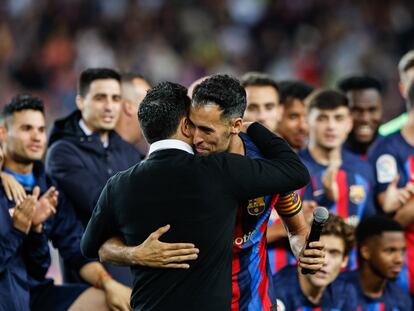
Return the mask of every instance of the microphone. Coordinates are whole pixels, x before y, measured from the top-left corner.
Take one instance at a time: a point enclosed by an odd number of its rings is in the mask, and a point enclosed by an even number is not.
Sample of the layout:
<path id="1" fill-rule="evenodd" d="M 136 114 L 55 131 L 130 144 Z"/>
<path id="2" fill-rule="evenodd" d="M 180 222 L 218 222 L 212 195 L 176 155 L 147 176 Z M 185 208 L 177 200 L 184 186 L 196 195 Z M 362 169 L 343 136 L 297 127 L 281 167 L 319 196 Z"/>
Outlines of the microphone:
<path id="1" fill-rule="evenodd" d="M 310 232 L 306 246 L 306 250 L 307 249 L 311 248 L 309 246 L 310 243 L 315 241 L 319 241 L 320 237 L 320 235 L 327 220 L 329 216 L 329 213 L 327 209 L 323 207 L 318 207 L 314 209 L 313 214 L 313 220 Z M 312 274 L 316 272 L 306 268 L 302 268 L 301 272 L 303 273 L 301 274 Z"/>

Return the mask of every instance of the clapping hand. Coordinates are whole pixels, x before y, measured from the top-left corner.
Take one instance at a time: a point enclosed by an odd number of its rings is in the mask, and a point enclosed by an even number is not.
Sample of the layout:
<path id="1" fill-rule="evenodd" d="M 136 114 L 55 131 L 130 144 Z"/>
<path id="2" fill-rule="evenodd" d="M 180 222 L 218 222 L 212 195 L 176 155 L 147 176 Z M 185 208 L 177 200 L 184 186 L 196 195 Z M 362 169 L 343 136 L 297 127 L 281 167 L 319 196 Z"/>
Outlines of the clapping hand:
<path id="1" fill-rule="evenodd" d="M 41 196 L 36 205 L 35 212 L 33 216 L 32 223 L 33 226 L 37 226 L 41 224 L 45 221 L 52 215 L 56 214 L 56 208 L 58 201 L 58 197 L 59 193 L 56 188 L 52 186 Z M 33 191 L 34 195 L 36 192 L 38 196 L 40 190 L 39 187 L 36 186 Z"/>

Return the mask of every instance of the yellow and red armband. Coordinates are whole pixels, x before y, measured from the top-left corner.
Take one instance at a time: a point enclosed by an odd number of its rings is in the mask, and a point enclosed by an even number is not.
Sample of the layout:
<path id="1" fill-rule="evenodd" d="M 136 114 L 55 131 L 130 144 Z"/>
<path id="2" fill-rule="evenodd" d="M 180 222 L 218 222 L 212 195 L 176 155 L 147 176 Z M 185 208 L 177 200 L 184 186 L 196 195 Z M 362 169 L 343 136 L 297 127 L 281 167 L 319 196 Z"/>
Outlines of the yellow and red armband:
<path id="1" fill-rule="evenodd" d="M 276 203 L 275 208 L 279 215 L 279 216 L 284 217 L 290 217 L 296 214 L 300 211 L 302 207 L 302 203 L 300 197 L 297 192 L 292 192 L 287 194 L 279 197 Z"/>

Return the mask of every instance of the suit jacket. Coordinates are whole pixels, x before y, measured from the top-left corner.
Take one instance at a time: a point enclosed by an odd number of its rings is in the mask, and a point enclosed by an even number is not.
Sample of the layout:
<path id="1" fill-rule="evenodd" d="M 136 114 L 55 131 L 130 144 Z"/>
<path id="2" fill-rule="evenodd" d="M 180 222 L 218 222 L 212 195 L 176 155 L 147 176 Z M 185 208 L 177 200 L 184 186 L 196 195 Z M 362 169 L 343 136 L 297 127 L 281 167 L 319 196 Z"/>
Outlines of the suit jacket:
<path id="1" fill-rule="evenodd" d="M 231 265 L 233 234 L 236 212 L 240 202 L 269 193 L 283 193 L 300 188 L 308 182 L 309 175 L 305 167 L 283 139 L 276 136 L 256 122 L 249 127 L 248 134 L 269 160 L 255 160 L 235 154 L 221 153 L 204 156 L 193 155 L 181 150 L 173 149 L 160 150 L 151 154 L 147 160 L 111 178 L 104 189 L 96 206 L 81 243 L 81 248 L 86 256 L 97 257 L 100 245 L 109 238 L 115 236 L 122 236 L 128 245 L 136 245 L 142 243 L 149 234 L 161 226 L 170 224 L 171 228 L 163 237 L 164 242 L 192 242 L 200 249 L 199 258 L 191 263 L 189 270 L 173 269 L 158 269 L 139 266 L 133 266 L 134 285 L 131 304 L 134 310 L 230 310 L 231 298 Z"/>

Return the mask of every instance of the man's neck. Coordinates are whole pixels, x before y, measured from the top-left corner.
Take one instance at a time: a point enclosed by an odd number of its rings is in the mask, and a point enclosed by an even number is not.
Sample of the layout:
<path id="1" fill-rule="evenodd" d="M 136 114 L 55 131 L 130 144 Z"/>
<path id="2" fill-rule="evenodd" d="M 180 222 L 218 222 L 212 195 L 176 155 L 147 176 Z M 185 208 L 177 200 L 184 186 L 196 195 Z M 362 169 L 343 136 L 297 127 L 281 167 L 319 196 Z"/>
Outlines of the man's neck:
<path id="1" fill-rule="evenodd" d="M 386 284 L 387 280 L 381 277 L 376 274 L 365 264 L 360 268 L 359 277 L 359 283 L 364 294 L 369 297 L 373 298 L 377 298 L 382 297 Z"/>
<path id="2" fill-rule="evenodd" d="M 312 286 L 307 277 L 303 275 L 299 272 L 298 274 L 300 287 L 304 295 L 309 301 L 315 305 L 319 304 L 322 297 L 324 291 L 326 287 L 318 287 Z"/>
<path id="3" fill-rule="evenodd" d="M 374 137 L 373 140 L 367 143 L 362 143 L 357 141 L 354 134 L 351 132 L 347 140 L 347 143 L 350 150 L 355 153 L 364 155 L 367 154 L 368 150 L 370 146 L 373 142 L 377 136 L 377 133 Z"/>
<path id="4" fill-rule="evenodd" d="M 236 154 L 245 155 L 245 149 L 244 144 L 242 140 L 239 135 L 232 135 L 229 146 L 227 150 L 227 152 Z"/>
<path id="5" fill-rule="evenodd" d="M 29 163 L 19 163 L 14 161 L 9 158 L 6 157 L 5 159 L 4 168 L 18 174 L 26 175 L 32 173 L 33 171 L 33 162 Z"/>
<path id="6" fill-rule="evenodd" d="M 109 131 L 107 130 L 97 130 L 96 133 L 98 134 L 103 145 L 108 145 L 108 141 Z M 83 132 L 88 136 L 94 132 L 96 132 L 84 121 L 86 120 L 82 119 L 81 120 L 79 124 Z"/>
<path id="7" fill-rule="evenodd" d="M 192 146 L 192 138 L 188 137 L 184 135 L 180 132 L 178 132 L 176 133 L 167 139 L 172 139 L 179 140 L 191 146 Z"/>
<path id="8" fill-rule="evenodd" d="M 310 143 L 309 146 L 309 151 L 315 161 L 323 165 L 327 166 L 334 163 L 340 163 L 342 160 L 341 152 L 341 148 L 340 147 L 332 149 L 325 149 L 320 147 L 315 144 Z"/>
<path id="9" fill-rule="evenodd" d="M 116 126 L 115 131 L 120 135 L 122 139 L 130 143 L 135 145 L 139 143 L 139 140 L 136 139 L 136 135 L 132 135 L 130 130 L 131 124 L 130 120 L 129 120 L 128 116 L 121 114 L 121 115 Z"/>
<path id="10" fill-rule="evenodd" d="M 411 109 L 409 112 L 408 116 L 408 120 L 401 130 L 401 133 L 403 137 L 407 142 L 409 145 L 414 146 L 414 109 Z"/>

